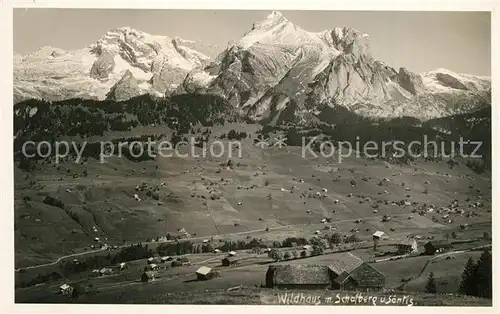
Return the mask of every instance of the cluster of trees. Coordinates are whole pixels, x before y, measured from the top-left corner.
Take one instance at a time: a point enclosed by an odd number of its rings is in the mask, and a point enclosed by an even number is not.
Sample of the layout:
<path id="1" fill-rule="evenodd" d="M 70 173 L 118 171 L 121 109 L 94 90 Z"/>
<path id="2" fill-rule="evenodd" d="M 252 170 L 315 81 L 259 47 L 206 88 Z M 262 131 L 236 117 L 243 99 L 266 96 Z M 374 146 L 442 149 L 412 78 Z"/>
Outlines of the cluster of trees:
<path id="1" fill-rule="evenodd" d="M 309 241 L 306 239 L 302 237 L 289 237 L 282 241 L 282 247 L 293 247 L 295 243 L 295 245 L 301 246 L 309 244 Z"/>
<path id="2" fill-rule="evenodd" d="M 124 262 L 151 257 L 155 252 L 149 248 L 147 244 L 143 245 L 139 243 L 139 244 L 128 246 L 113 254 L 109 253 L 106 255 L 97 255 L 89 257 L 76 263 L 72 261 L 63 262 L 60 266 L 62 272 L 66 275 L 83 272 L 94 269 L 98 269 L 119 263 Z"/>
<path id="3" fill-rule="evenodd" d="M 465 266 L 465 268 L 462 274 L 460 283 L 457 293 L 486 298 L 492 298 L 492 256 L 490 250 L 484 250 L 477 262 L 474 262 L 472 258 L 469 258 Z M 429 275 L 425 290 L 428 293 L 437 293 L 437 286 L 434 274 L 432 271 Z"/>
<path id="4" fill-rule="evenodd" d="M 321 239 L 317 238 L 313 238 L 309 241 L 303 238 L 288 238 L 283 241 L 282 247 L 293 247 L 292 243 L 296 243 L 299 245 L 305 245 L 310 244 L 311 248 L 310 255 L 307 250 L 301 250 L 300 253 L 296 250 L 290 252 L 288 251 L 284 253 L 279 252 L 276 248 L 271 249 L 268 253 L 268 257 L 275 261 L 287 260 L 293 258 L 295 259 L 299 257 L 304 258 L 308 256 L 316 256 L 324 254 L 326 246 L 325 242 Z"/>
<path id="5" fill-rule="evenodd" d="M 62 275 L 59 273 L 55 271 L 47 274 L 38 274 L 35 278 L 27 280 L 28 281 L 19 281 L 17 279 L 15 283 L 16 287 L 23 288 L 32 286 L 43 283 L 48 281 L 52 281 L 61 279 Z"/>
<path id="6" fill-rule="evenodd" d="M 492 298 L 492 254 L 486 249 L 475 264 L 471 257 L 468 259 L 463 273 L 458 291 L 459 293 L 469 295 L 487 298 Z"/>
<path id="7" fill-rule="evenodd" d="M 157 246 L 156 251 L 159 255 L 167 255 L 165 256 L 179 255 L 195 253 L 201 252 L 201 247 L 200 249 L 190 241 L 181 241 L 183 242 L 167 243 L 162 243 Z"/>
<path id="8" fill-rule="evenodd" d="M 149 248 L 148 245 L 136 244 L 123 248 L 119 251 L 113 254 L 109 253 L 106 255 L 97 255 L 86 258 L 82 260 L 74 261 L 64 261 L 59 265 L 60 271 L 46 274 L 38 274 L 35 278 L 28 281 L 24 281 L 16 282 L 16 285 L 20 287 L 27 287 L 42 283 L 49 281 L 57 280 L 69 275 L 110 266 L 118 263 L 131 261 L 139 259 L 150 258 L 155 252 Z"/>
<path id="9" fill-rule="evenodd" d="M 58 207 L 62 209 L 66 208 L 65 207 L 64 203 L 60 200 L 54 197 L 50 196 L 46 196 L 43 201 L 46 205 Z"/>
<path id="10" fill-rule="evenodd" d="M 353 145 L 358 144 L 362 148 L 368 142 L 378 143 L 378 150 L 370 148 L 370 155 L 378 154 L 377 158 L 394 163 L 408 164 L 415 160 L 409 152 L 408 144 L 414 141 L 422 142 L 425 136 L 431 141 L 436 141 L 438 152 L 433 152 L 433 145 L 422 146 L 412 145 L 412 153 L 418 154 L 428 152 L 427 161 L 439 161 L 442 153 L 448 154 L 456 152 L 460 136 L 466 139 L 480 141 L 484 144 L 476 154 L 486 156 L 482 159 L 488 168 L 490 166 L 491 146 L 491 110 L 489 106 L 476 112 L 431 120 L 423 123 L 416 118 L 408 117 L 389 119 L 379 119 L 360 116 L 341 106 L 330 107 L 325 105 L 318 105 L 322 110 L 318 117 L 323 123 L 311 123 L 299 127 L 291 123 L 284 123 L 273 127 L 265 126 L 261 132 L 266 138 L 269 133 L 285 132 L 288 146 L 301 146 L 304 137 L 307 144 L 312 137 L 320 135 L 310 147 L 317 152 L 322 142 L 327 141 L 334 143 L 347 142 Z M 452 134 L 441 133 L 436 126 L 446 125 L 445 129 L 451 130 Z M 484 171 L 483 166 L 479 163 L 469 165 L 479 172 Z M 399 141 L 396 150 L 393 145 L 383 146 L 382 143 L 389 143 Z M 466 145 L 467 153 L 472 153 L 474 145 Z M 482 121 L 482 123 L 474 123 L 469 121 Z M 338 144 L 334 149 L 339 149 Z M 401 153 L 400 148 L 405 152 Z"/>
<path id="11" fill-rule="evenodd" d="M 475 172 L 479 174 L 484 173 L 487 168 L 487 164 L 484 158 L 477 158 L 475 159 L 468 159 L 465 164 Z"/>
<path id="12" fill-rule="evenodd" d="M 177 95 L 167 98 L 154 98 L 149 95 L 143 95 L 121 102 L 115 102 L 107 100 L 102 101 L 76 98 L 67 100 L 50 102 L 41 100 L 30 100 L 17 104 L 14 109 L 14 132 L 17 136 L 15 140 L 15 151 L 19 151 L 26 140 L 46 140 L 51 141 L 63 136 L 79 136 L 83 138 L 96 135 L 101 136 L 107 131 L 128 131 L 139 125 L 163 124 L 181 133 L 188 133 L 192 126 L 199 123 L 204 126 L 212 126 L 216 124 L 222 124 L 226 121 L 236 121 L 237 117 L 229 103 L 221 97 L 213 95 Z"/>
<path id="13" fill-rule="evenodd" d="M 244 241 L 240 240 L 236 241 L 225 241 L 220 243 L 216 246 L 214 246 L 210 243 L 206 243 L 199 245 L 194 244 L 189 241 L 163 243 L 159 244 L 156 251 L 160 255 L 166 255 L 170 256 L 175 255 L 205 253 L 212 252 L 216 249 L 226 252 L 238 250 L 255 250 L 255 252 L 259 252 L 263 249 L 269 247 L 275 248 L 294 247 L 295 245 L 300 246 L 311 244 L 314 252 L 314 247 L 321 247 L 316 251 L 321 252 L 325 245 L 323 240 L 314 238 L 309 241 L 307 239 L 300 237 L 290 237 L 285 239 L 281 242 L 275 241 L 269 245 L 267 245 L 260 239 L 256 239 L 254 238 L 249 241 Z M 167 239 L 175 239 L 171 236 L 167 235 Z M 340 235 L 341 241 L 344 239 Z"/>

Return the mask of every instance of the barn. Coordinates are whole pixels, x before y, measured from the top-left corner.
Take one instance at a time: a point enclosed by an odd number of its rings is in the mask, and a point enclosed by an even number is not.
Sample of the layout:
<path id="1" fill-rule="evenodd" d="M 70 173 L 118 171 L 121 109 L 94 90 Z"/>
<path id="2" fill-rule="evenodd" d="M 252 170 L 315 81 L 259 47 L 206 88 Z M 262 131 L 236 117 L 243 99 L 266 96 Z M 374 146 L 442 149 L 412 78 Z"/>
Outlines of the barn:
<path id="1" fill-rule="evenodd" d="M 238 260 L 236 258 L 229 256 L 231 257 L 226 257 L 223 259 L 222 260 L 222 266 L 229 266 L 236 265 L 238 264 Z"/>
<path id="2" fill-rule="evenodd" d="M 153 271 L 146 271 L 142 273 L 141 277 L 141 281 L 144 282 L 151 282 L 155 280 L 157 275 L 157 273 Z"/>
<path id="3" fill-rule="evenodd" d="M 197 279 L 200 280 L 208 280 L 216 277 L 220 274 L 219 273 L 214 271 L 210 268 L 205 266 L 201 266 L 196 272 Z"/>
<path id="4" fill-rule="evenodd" d="M 330 287 L 332 279 L 333 279 L 331 271 L 327 265 L 295 264 L 291 265 L 287 264 L 270 265 L 266 274 L 266 287 L 271 288 L 279 288 L 288 289 L 292 288 L 307 289 L 325 289 Z"/>
<path id="5" fill-rule="evenodd" d="M 403 240 L 396 245 L 398 254 L 408 254 L 418 252 L 418 245 L 415 239 L 407 239 Z"/>
<path id="6" fill-rule="evenodd" d="M 429 255 L 433 255 L 437 253 L 441 253 L 451 251 L 453 247 L 450 240 L 435 240 L 435 241 L 431 241 L 427 242 L 424 246 L 425 250 L 425 253 Z"/>
<path id="7" fill-rule="evenodd" d="M 60 286 L 60 293 L 64 295 L 71 295 L 73 291 L 73 287 L 67 284 L 64 284 Z"/>
<path id="8" fill-rule="evenodd" d="M 345 272 L 336 278 L 335 279 L 332 285 L 333 289 L 340 290 L 345 290 L 347 291 L 352 290 L 369 292 L 373 292 L 380 291 L 384 288 L 385 284 L 385 277 L 382 273 L 366 263 L 363 263 L 350 272 Z"/>
<path id="9" fill-rule="evenodd" d="M 349 273 L 357 267 L 363 263 L 363 260 L 349 252 L 345 253 L 335 254 L 335 259 L 330 262 L 329 267 L 333 273 L 334 279 L 344 273 Z"/>

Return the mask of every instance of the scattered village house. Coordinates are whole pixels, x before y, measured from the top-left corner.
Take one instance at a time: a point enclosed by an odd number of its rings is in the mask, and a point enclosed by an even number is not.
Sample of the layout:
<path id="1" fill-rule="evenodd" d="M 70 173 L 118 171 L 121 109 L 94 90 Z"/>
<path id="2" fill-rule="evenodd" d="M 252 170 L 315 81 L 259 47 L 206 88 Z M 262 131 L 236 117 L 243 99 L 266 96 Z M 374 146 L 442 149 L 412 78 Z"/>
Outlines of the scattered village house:
<path id="1" fill-rule="evenodd" d="M 405 239 L 396 245 L 398 254 L 407 254 L 414 253 L 418 252 L 418 245 L 416 240 L 414 239 Z"/>
<path id="2" fill-rule="evenodd" d="M 363 263 L 350 272 L 345 272 L 343 273 L 335 279 L 331 287 L 336 290 L 352 290 L 369 292 L 373 292 L 380 291 L 384 288 L 385 284 L 385 276 L 379 271 L 374 268 L 370 265 L 366 263 Z"/>
<path id="3" fill-rule="evenodd" d="M 222 266 L 229 266 L 236 265 L 238 264 L 238 260 L 235 258 L 231 256 L 230 257 L 226 257 L 223 259 L 222 260 Z"/>
<path id="4" fill-rule="evenodd" d="M 148 258 L 147 262 L 148 264 L 152 264 L 155 263 L 155 258 L 153 257 L 149 257 L 151 258 Z"/>
<path id="5" fill-rule="evenodd" d="M 425 250 L 425 253 L 429 255 L 433 255 L 437 253 L 441 253 L 451 251 L 452 249 L 452 245 L 450 241 L 446 240 L 434 240 L 436 241 L 431 241 L 427 242 L 424 246 Z"/>
<path id="6" fill-rule="evenodd" d="M 153 271 L 154 270 L 156 270 L 160 267 L 156 264 L 150 264 L 148 265 L 148 269 L 149 269 Z"/>
<path id="7" fill-rule="evenodd" d="M 71 295 L 73 291 L 73 287 L 67 284 L 64 284 L 60 286 L 60 293 L 64 295 Z"/>
<path id="8" fill-rule="evenodd" d="M 349 273 L 357 267 L 363 263 L 363 260 L 349 252 L 346 253 L 334 254 L 334 259 L 329 265 L 329 267 L 333 273 L 333 280 L 339 276 L 344 273 Z"/>
<path id="9" fill-rule="evenodd" d="M 99 271 L 100 276 L 101 275 L 102 276 L 112 274 L 112 269 L 110 268 L 105 268 L 107 267 L 103 268 Z"/>
<path id="10" fill-rule="evenodd" d="M 173 258 L 168 256 L 163 256 L 165 257 L 161 257 L 161 263 L 165 263 L 165 262 L 173 260 Z"/>
<path id="11" fill-rule="evenodd" d="M 155 280 L 157 275 L 157 273 L 153 271 L 146 271 L 142 273 L 141 277 L 141 281 L 144 282 L 150 282 Z"/>
<path id="12" fill-rule="evenodd" d="M 381 231 L 376 231 L 373 235 L 373 245 L 374 243 L 373 249 L 376 250 L 377 248 L 378 242 L 383 238 L 384 238 L 385 233 Z"/>
<path id="13" fill-rule="evenodd" d="M 205 266 L 201 266 L 196 272 L 197 279 L 200 280 L 208 280 L 216 277 L 220 274 L 219 273 L 214 271 L 210 268 Z"/>

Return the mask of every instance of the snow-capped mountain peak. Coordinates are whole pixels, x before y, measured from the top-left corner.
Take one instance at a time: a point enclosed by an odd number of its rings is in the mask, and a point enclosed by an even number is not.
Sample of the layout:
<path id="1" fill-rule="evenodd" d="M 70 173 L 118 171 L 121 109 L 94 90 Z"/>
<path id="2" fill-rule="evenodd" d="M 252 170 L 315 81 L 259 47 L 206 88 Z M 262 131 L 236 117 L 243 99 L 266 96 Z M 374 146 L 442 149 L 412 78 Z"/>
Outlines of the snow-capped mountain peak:
<path id="1" fill-rule="evenodd" d="M 402 67 L 397 70 L 373 57 L 370 52 L 370 36 L 350 27 L 337 27 L 318 32 L 307 31 L 294 24 L 279 12 L 274 11 L 255 24 L 242 37 L 221 53 L 216 46 L 176 37 L 153 35 L 128 27 L 117 27 L 106 32 L 96 42 L 79 50 L 67 51 L 52 47 L 44 47 L 26 56 L 14 56 L 14 93 L 16 102 L 28 98 L 39 98 L 57 100 L 75 97 L 120 100 L 146 93 L 161 95 L 172 92 L 183 93 L 197 92 L 217 94 L 225 98 L 244 114 L 254 119 L 275 122 L 286 120 L 302 121 L 307 117 L 320 113 L 324 108 L 341 106 L 358 114 L 383 117 L 410 116 L 421 118 L 433 118 L 472 109 L 490 102 L 491 78 L 460 74 L 444 69 L 439 69 L 420 74 L 414 73 Z"/>
<path id="2" fill-rule="evenodd" d="M 16 102 L 28 98 L 41 98 L 49 100 L 58 100 L 75 97 L 104 99 L 114 85 L 118 83 L 128 72 L 136 80 L 141 93 L 150 93 L 162 95 L 175 89 L 178 84 L 182 82 L 189 71 L 207 64 L 211 58 L 196 50 L 196 43 L 192 41 L 185 41 L 179 38 L 171 39 L 170 37 L 153 35 L 126 26 L 109 30 L 100 38 L 90 45 L 79 50 L 67 51 L 52 47 L 43 47 L 32 53 L 22 58 L 18 56 L 14 61 L 15 71 L 15 85 L 14 90 Z M 121 99 L 120 95 L 116 95 L 115 99 Z M 115 93 L 123 89 L 114 89 Z"/>
<path id="3" fill-rule="evenodd" d="M 286 24 L 291 24 L 289 20 L 279 12 L 277 11 L 273 11 L 272 13 L 267 16 L 264 20 L 260 21 L 261 22 L 254 23 L 253 30 L 257 29 L 264 30 L 269 30 L 276 27 L 285 25 Z"/>
<path id="4" fill-rule="evenodd" d="M 289 119 L 294 117 L 300 120 L 305 116 L 317 113 L 319 105 L 335 106 L 341 105 L 360 114 L 372 116 L 399 116 L 406 115 L 424 118 L 442 116 L 460 108 L 463 102 L 475 103 L 471 99 L 489 88 L 490 82 L 465 75 L 452 74 L 448 71 L 440 70 L 421 75 L 411 72 L 404 68 L 397 70 L 380 61 L 373 58 L 370 52 L 370 35 L 348 27 L 339 27 L 319 32 L 309 32 L 295 25 L 280 13 L 275 11 L 256 24 L 234 44 L 218 57 L 217 66 L 206 68 L 206 73 L 202 73 L 198 70 L 192 72 L 184 82 L 185 91 L 202 90 L 209 93 L 216 93 L 226 98 L 236 107 L 240 108 L 244 113 L 257 120 L 280 121 L 282 112 Z"/>

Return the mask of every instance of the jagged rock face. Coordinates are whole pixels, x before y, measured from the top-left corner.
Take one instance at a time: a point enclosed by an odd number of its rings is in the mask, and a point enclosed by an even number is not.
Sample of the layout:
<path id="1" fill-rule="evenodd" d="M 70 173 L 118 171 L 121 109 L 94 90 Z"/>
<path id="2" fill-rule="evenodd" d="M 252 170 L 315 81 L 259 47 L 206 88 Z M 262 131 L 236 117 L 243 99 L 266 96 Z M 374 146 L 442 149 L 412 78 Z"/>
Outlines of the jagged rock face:
<path id="1" fill-rule="evenodd" d="M 23 57 L 18 55 L 14 60 L 14 98 L 16 102 L 31 98 L 37 98 L 49 100 L 61 100 L 76 97 L 98 99 L 104 99 L 111 89 L 124 75 L 127 70 L 131 72 L 143 94 L 149 93 L 161 96 L 172 90 L 183 81 L 188 72 L 197 67 L 205 66 L 209 62 L 210 58 L 195 50 L 197 43 L 178 38 L 174 39 L 164 36 L 155 36 L 126 27 L 111 30 L 89 47 L 74 51 L 66 51 L 51 47 L 44 47 L 33 53 Z"/>
<path id="2" fill-rule="evenodd" d="M 264 21 L 257 23 L 237 42 L 221 54 L 212 66 L 206 67 L 203 75 L 199 70 L 187 76 L 182 88 L 186 91 L 216 93 L 225 97 L 244 114 L 257 120 L 279 121 L 283 119 L 283 113 L 297 121 L 311 114 L 318 114 L 318 105 L 341 106 L 364 115 L 389 117 L 407 115 L 426 119 L 449 114 L 457 109 L 457 99 L 461 97 L 469 101 L 480 96 L 489 87 L 487 79 L 451 74 L 416 74 L 402 67 L 398 71 L 373 58 L 370 53 L 369 36 L 351 28 L 338 28 L 317 33 L 308 32 L 294 25 L 278 12 L 273 12 Z M 465 89 L 459 83 L 465 80 L 471 83 L 465 84 Z M 196 81 L 195 77 L 206 79 Z"/>
<path id="3" fill-rule="evenodd" d="M 128 70 L 126 70 L 122 78 L 111 88 L 110 92 L 106 95 L 108 100 L 118 101 L 122 101 L 141 95 L 142 91 L 132 73 Z"/>
<path id="4" fill-rule="evenodd" d="M 405 68 L 401 67 L 399 71 L 398 76 L 399 84 L 408 91 L 412 94 L 414 95 L 422 93 L 425 89 L 422 79 L 419 75 L 412 73 Z"/>
<path id="5" fill-rule="evenodd" d="M 453 76 L 449 74 L 445 73 L 438 73 L 437 72 L 436 77 L 441 84 L 446 87 L 450 87 L 456 89 L 463 90 L 467 90 L 468 88 L 459 80 Z"/>
<path id="6" fill-rule="evenodd" d="M 109 77 L 110 73 L 112 73 L 115 67 L 115 64 L 114 59 L 112 54 L 106 51 L 102 53 L 101 53 L 97 60 L 94 62 L 90 71 L 90 77 L 96 79 L 105 79 Z"/>
<path id="7" fill-rule="evenodd" d="M 151 68 L 152 76 L 149 82 L 154 90 L 158 91 L 163 94 L 167 93 L 167 94 L 174 90 L 184 79 L 189 72 L 188 70 L 176 67 L 169 64 L 165 58 L 156 58 L 153 63 Z"/>
<path id="8" fill-rule="evenodd" d="M 369 44 L 369 36 L 353 29 L 349 28 L 337 28 L 330 32 L 330 36 L 332 36 L 327 39 L 331 39 L 334 47 L 338 50 L 354 56 L 358 58 L 360 57 L 364 57 L 367 59 L 371 59 Z"/>

